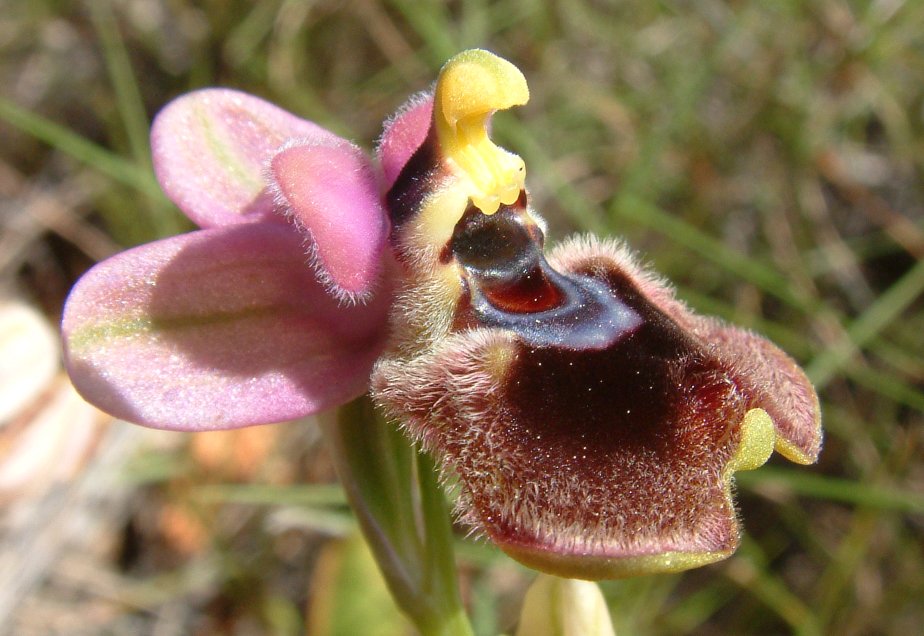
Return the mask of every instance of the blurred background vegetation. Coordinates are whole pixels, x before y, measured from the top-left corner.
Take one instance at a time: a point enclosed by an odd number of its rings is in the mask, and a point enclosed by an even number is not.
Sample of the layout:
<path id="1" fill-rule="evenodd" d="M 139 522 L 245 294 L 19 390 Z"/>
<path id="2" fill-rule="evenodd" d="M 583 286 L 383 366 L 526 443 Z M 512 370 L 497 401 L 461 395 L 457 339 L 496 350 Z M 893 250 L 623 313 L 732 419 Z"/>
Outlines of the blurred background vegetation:
<path id="1" fill-rule="evenodd" d="M 525 158 L 534 205 L 550 220 L 552 242 L 576 230 L 624 237 L 677 286 L 690 305 L 766 334 L 805 365 L 821 396 L 827 440 L 818 467 L 794 468 L 781 461 L 740 477 L 738 497 L 746 534 L 741 551 L 724 563 L 683 574 L 603 584 L 619 634 L 912 634 L 924 627 L 924 93 L 924 3 L 909 0 L 723 1 L 376 1 L 0 0 L 0 292 L 3 302 L 31 305 L 50 334 L 70 285 L 92 263 L 127 246 L 191 228 L 160 192 L 151 173 L 147 135 L 151 116 L 172 97 L 194 88 L 217 84 L 248 90 L 371 148 L 385 118 L 411 93 L 428 87 L 443 61 L 464 47 L 487 47 L 520 66 L 533 92 L 528 106 L 495 118 L 496 139 Z M 198 436 L 149 432 L 66 405 L 47 415 L 65 384 L 58 374 L 31 404 L 6 414 L 0 430 L 0 634 L 250 634 L 401 633 L 360 546 L 350 540 L 353 524 L 310 422 Z M 479 635 L 512 630 L 530 572 L 459 532 L 463 593 Z M 30 469 L 9 480 L 9 464 L 25 458 Z M 330 622 L 337 614 L 359 621 L 349 626 Z"/>

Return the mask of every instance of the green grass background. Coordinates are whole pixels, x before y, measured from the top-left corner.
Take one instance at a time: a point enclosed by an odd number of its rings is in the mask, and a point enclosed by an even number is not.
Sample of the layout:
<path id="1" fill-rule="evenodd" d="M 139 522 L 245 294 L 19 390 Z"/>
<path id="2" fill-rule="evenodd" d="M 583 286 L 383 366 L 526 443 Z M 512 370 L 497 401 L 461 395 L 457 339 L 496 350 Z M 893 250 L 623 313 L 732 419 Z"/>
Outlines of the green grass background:
<path id="1" fill-rule="evenodd" d="M 495 139 L 526 159 L 533 204 L 549 219 L 552 242 L 578 230 L 625 238 L 677 286 L 690 305 L 766 334 L 805 365 L 821 396 L 827 438 L 819 465 L 802 469 L 774 459 L 766 469 L 740 476 L 739 500 L 747 538 L 738 554 L 725 563 L 682 575 L 650 577 L 603 585 L 620 634 L 913 634 L 924 628 L 924 184 L 924 4 L 910 0 L 628 1 L 335 1 L 5 0 L 0 11 L 0 160 L 5 178 L 63 193 L 79 227 L 72 232 L 49 232 L 39 261 L 1 273 L 28 291 L 55 317 L 68 284 L 112 243 L 128 246 L 190 228 L 160 192 L 151 173 L 147 135 L 151 116 L 170 98 L 194 88 L 216 84 L 248 90 L 371 148 L 385 118 L 413 92 L 427 88 L 444 60 L 463 48 L 486 47 L 519 65 L 533 93 L 529 105 L 495 118 Z M 243 584 L 255 608 L 247 616 L 257 633 L 298 633 L 310 587 L 285 587 L 278 560 L 217 541 L 211 552 L 225 560 L 209 594 L 188 599 L 193 616 L 214 611 L 216 597 L 230 607 Z M 465 596 L 480 635 L 510 630 L 528 573 L 486 546 L 460 541 Z M 242 483 L 211 490 L 211 497 L 240 506 L 284 506 L 321 515 L 333 528 L 348 524 L 340 499 L 310 486 L 271 489 Z M 181 469 L 159 467 L 145 481 L 154 489 Z M 249 533 L 269 532 L 263 523 L 251 523 Z M 145 611 L 156 616 L 156 599 Z"/>

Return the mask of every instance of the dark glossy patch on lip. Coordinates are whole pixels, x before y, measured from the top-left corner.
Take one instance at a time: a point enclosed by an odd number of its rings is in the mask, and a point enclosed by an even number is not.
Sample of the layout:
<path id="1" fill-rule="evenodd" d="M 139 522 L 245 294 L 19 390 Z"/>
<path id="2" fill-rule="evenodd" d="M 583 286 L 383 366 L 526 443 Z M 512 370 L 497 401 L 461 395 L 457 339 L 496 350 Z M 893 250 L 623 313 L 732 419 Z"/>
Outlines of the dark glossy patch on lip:
<path id="1" fill-rule="evenodd" d="M 471 203 L 455 226 L 450 242 L 450 249 L 459 262 L 470 272 L 486 282 L 507 280 L 517 277 L 520 271 L 538 262 L 540 258 L 543 237 L 538 228 L 528 226 L 523 207 L 503 206 L 493 215 L 485 215 Z"/>
<path id="2" fill-rule="evenodd" d="M 544 238 L 540 229 L 526 212 L 525 192 L 515 204 L 501 207 L 494 215 L 485 215 L 473 206 L 469 207 L 455 227 L 449 246 L 452 255 L 463 268 L 467 295 L 459 310 L 471 314 L 456 320 L 456 324 L 476 324 L 512 330 L 533 346 L 557 346 L 577 350 L 605 348 L 629 334 L 640 324 L 639 317 L 604 285 L 588 276 L 564 276 L 550 266 L 542 252 Z"/>

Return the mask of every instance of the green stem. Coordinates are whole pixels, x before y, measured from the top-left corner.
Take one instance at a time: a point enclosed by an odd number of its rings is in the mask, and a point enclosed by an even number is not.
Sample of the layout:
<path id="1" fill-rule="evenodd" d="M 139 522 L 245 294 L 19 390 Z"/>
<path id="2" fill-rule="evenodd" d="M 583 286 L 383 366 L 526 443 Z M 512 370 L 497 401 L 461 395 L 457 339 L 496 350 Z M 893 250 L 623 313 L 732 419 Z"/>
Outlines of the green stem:
<path id="1" fill-rule="evenodd" d="M 459 608 L 456 612 L 449 614 L 445 614 L 440 616 L 437 622 L 426 624 L 417 624 L 418 628 L 424 636 L 473 636 L 473 631 L 469 620 L 463 609 Z"/>
<path id="2" fill-rule="evenodd" d="M 471 626 L 461 605 L 458 589 L 450 514 L 444 495 L 438 481 L 436 468 L 431 458 L 421 451 L 417 456 L 418 480 L 421 508 L 423 517 L 424 541 L 429 586 L 441 609 L 440 616 L 448 618 L 437 633 L 442 634 L 472 634 Z"/>
<path id="3" fill-rule="evenodd" d="M 417 456 L 418 477 L 421 495 L 421 506 L 424 519 L 425 541 L 427 563 L 431 565 L 432 585 L 445 596 L 445 602 L 449 603 L 458 597 L 456 574 L 454 564 L 454 552 L 452 540 L 452 528 L 449 519 L 449 512 L 445 499 L 438 483 L 435 466 L 429 456 L 422 453 Z"/>
<path id="4" fill-rule="evenodd" d="M 422 453 L 416 455 L 411 445 L 394 427 L 377 416 L 369 398 L 361 398 L 344 406 L 335 414 L 326 414 L 320 418 L 321 429 L 348 500 L 397 605 L 410 617 L 424 636 L 470 636 L 472 631 L 458 595 L 449 512 L 437 479 L 432 460 Z"/>

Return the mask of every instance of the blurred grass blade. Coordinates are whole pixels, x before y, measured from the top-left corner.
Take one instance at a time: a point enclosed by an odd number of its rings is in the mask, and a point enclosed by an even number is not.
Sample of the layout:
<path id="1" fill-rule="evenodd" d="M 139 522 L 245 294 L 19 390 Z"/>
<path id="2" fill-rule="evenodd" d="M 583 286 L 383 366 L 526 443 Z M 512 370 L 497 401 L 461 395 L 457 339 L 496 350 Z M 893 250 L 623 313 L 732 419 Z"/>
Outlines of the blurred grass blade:
<path id="1" fill-rule="evenodd" d="M 555 193 L 555 199 L 573 221 L 581 230 L 599 234 L 606 234 L 607 230 L 602 211 L 593 206 L 571 183 L 556 170 L 553 159 L 548 155 L 548 149 L 542 147 L 531 129 L 514 116 L 503 112 L 496 115 L 494 125 L 498 132 L 499 141 L 509 137 L 512 141 L 507 148 L 515 151 L 526 159 L 531 171 L 545 176 L 547 181 L 546 185 Z"/>
<path id="2" fill-rule="evenodd" d="M 111 82 L 115 91 L 117 107 L 128 138 L 131 153 L 137 165 L 150 169 L 151 165 L 151 158 L 148 140 L 148 132 L 150 125 L 131 63 L 118 29 L 116 20 L 109 2 L 91 2 L 89 6 L 91 18 L 101 44 Z"/>
<path id="3" fill-rule="evenodd" d="M 846 376 L 860 385 L 893 400 L 897 403 L 903 404 L 924 413 L 924 392 L 915 388 L 895 375 L 874 369 L 855 366 L 844 369 Z"/>
<path id="4" fill-rule="evenodd" d="M 742 488 L 753 490 L 764 488 L 783 489 L 794 494 L 855 505 L 911 513 L 924 514 L 924 494 L 901 490 L 893 487 L 872 485 L 856 481 L 818 475 L 803 471 L 766 467 L 758 471 L 736 473 L 736 481 Z"/>
<path id="5" fill-rule="evenodd" d="M 664 615 L 664 619 L 673 633 L 687 634 L 700 633 L 696 631 L 721 609 L 733 601 L 733 595 L 728 588 L 729 584 L 721 579 L 716 579 L 709 584 L 705 585 L 684 597 L 670 612 Z"/>
<path id="6" fill-rule="evenodd" d="M 308 633 L 318 636 L 351 636 L 359 634 L 373 636 L 394 636 L 411 633 L 410 627 L 393 602 L 384 580 L 368 547 L 358 535 L 345 540 L 327 544 L 322 551 L 312 578 L 311 593 L 307 619 Z"/>
<path id="7" fill-rule="evenodd" d="M 20 107 L 7 99 L 0 97 L 0 118 L 22 131 L 42 141 L 120 183 L 134 189 L 158 202 L 168 203 L 151 171 L 94 143 L 63 126 Z"/>
<path id="8" fill-rule="evenodd" d="M 408 0 L 393 0 L 391 4 L 398 10 L 426 44 L 430 51 L 429 57 L 437 69 L 443 62 L 459 52 L 460 48 L 452 35 L 455 29 L 455 25 L 446 8 L 442 3 L 410 1 Z"/>
<path id="9" fill-rule="evenodd" d="M 823 633 L 811 608 L 801 599 L 790 591 L 785 583 L 769 569 L 769 565 L 760 545 L 746 536 L 742 542 L 738 554 L 725 570 L 729 577 L 761 601 L 791 626 L 793 634 L 804 636 L 819 636 Z"/>
<path id="10" fill-rule="evenodd" d="M 847 329 L 844 337 L 833 346 L 826 349 L 806 367 L 806 372 L 819 390 L 828 384 L 831 380 L 851 358 L 885 328 L 902 314 L 924 291 L 924 261 L 920 261 L 872 303 Z"/>
<path id="11" fill-rule="evenodd" d="M 209 503 L 228 503 L 280 506 L 344 506 L 348 503 L 340 485 L 326 484 L 304 484 L 292 485 L 252 484 L 221 484 L 196 486 L 191 493 L 193 497 Z"/>
<path id="12" fill-rule="evenodd" d="M 624 194 L 616 199 L 612 207 L 613 214 L 650 228 L 664 235 L 679 245 L 683 245 L 697 254 L 729 271 L 771 294 L 795 308 L 805 311 L 811 311 L 815 305 L 795 294 L 789 281 L 771 268 L 728 247 L 720 241 L 708 235 L 680 218 L 667 213 L 656 206 L 638 197 Z"/>

